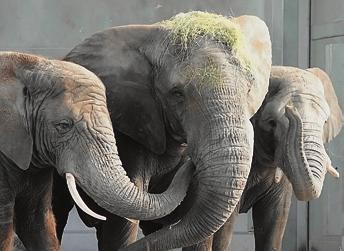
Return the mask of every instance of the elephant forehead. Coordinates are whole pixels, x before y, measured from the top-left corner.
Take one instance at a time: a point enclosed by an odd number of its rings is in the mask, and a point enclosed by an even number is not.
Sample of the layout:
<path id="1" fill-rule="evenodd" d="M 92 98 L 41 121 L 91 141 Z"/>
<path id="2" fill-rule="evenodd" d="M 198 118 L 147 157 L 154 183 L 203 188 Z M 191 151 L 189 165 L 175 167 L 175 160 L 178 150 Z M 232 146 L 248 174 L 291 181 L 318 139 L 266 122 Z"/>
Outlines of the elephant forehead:
<path id="1" fill-rule="evenodd" d="M 293 83 L 289 83 L 287 87 L 280 90 L 278 94 L 269 97 L 268 102 L 270 102 L 276 106 L 281 107 L 288 105 L 291 105 L 295 107 L 301 112 L 305 112 L 305 114 L 310 113 L 313 117 L 314 113 L 324 112 L 326 118 L 330 112 L 329 107 L 323 95 L 312 88 L 311 89 L 311 85 L 303 85 L 298 82 Z"/>
<path id="2" fill-rule="evenodd" d="M 86 95 L 89 93 L 95 92 L 105 96 L 105 88 L 101 81 L 98 79 L 94 79 L 86 77 L 88 76 L 75 74 L 72 76 L 62 77 L 60 82 L 63 90 L 69 92 L 74 93 L 74 95 L 80 95 L 78 96 Z"/>
<path id="3" fill-rule="evenodd" d="M 73 91 L 62 91 L 59 95 L 55 95 L 52 99 L 48 99 L 45 101 L 48 105 L 48 110 L 55 111 L 56 115 L 62 115 L 68 116 L 76 120 L 80 120 L 85 114 L 89 114 L 93 113 L 98 114 L 104 114 L 108 117 L 105 94 L 94 92 L 87 92 L 82 89 L 78 93 L 78 89 L 73 89 Z"/>
<path id="4" fill-rule="evenodd" d="M 281 92 L 287 93 L 291 91 L 301 93 L 306 93 L 310 94 L 324 97 L 324 89 L 320 79 L 313 74 L 305 70 L 293 67 L 281 66 L 273 66 L 270 79 L 270 85 L 269 89 L 273 89 L 277 88 L 281 90 Z"/>
<path id="5" fill-rule="evenodd" d="M 208 35 L 217 40 L 221 42 L 230 46 L 234 45 L 238 42 L 240 34 L 239 35 L 238 27 L 227 18 L 223 16 L 215 14 L 198 11 L 194 11 L 187 13 L 181 13 L 173 17 L 169 20 L 163 21 L 159 23 L 168 29 L 176 36 L 176 37 L 180 39 L 184 46 L 188 46 L 189 42 L 193 42 L 196 37 Z"/>
<path id="6" fill-rule="evenodd" d="M 242 93 L 247 93 L 248 89 L 250 85 L 250 78 L 242 68 L 236 64 L 228 61 L 224 55 L 211 56 L 211 54 L 205 54 L 205 57 L 197 57 L 192 63 L 185 66 L 183 70 L 184 76 L 187 82 L 191 83 L 193 82 L 197 82 L 197 87 L 208 87 L 212 88 L 217 87 L 224 86 L 240 88 L 244 92 Z"/>
<path id="7" fill-rule="evenodd" d="M 80 117 L 78 121 L 82 120 L 84 121 L 93 127 L 102 127 L 111 129 L 112 133 L 112 129 L 110 117 L 106 107 L 100 106 L 91 105 L 87 105 L 82 107 L 78 109 L 80 110 L 74 109 L 74 112 L 79 112 L 76 114 Z"/>
<path id="8" fill-rule="evenodd" d="M 307 73 L 309 72 L 303 71 L 297 79 L 297 80 L 294 84 L 302 91 L 306 93 L 308 93 L 319 96 L 320 97 L 325 97 L 324 93 L 324 89 L 322 84 L 319 78 L 318 78 L 312 74 Z"/>
<path id="9" fill-rule="evenodd" d="M 317 97 L 317 96 L 301 94 L 302 95 L 294 95 L 292 98 L 293 105 L 295 106 L 303 117 L 318 118 L 322 114 L 325 119 L 329 118 L 330 113 L 330 109 L 325 99 Z"/>
<path id="10" fill-rule="evenodd" d="M 71 62 L 51 60 L 51 62 L 55 68 L 58 73 L 66 77 L 67 80 L 72 80 L 76 82 L 74 83 L 78 83 L 80 82 L 86 84 L 95 86 L 99 88 L 104 89 L 105 88 L 101 80 L 92 72 L 80 65 Z"/>
<path id="11" fill-rule="evenodd" d="M 204 37 L 215 40 L 232 49 L 233 53 L 244 67 L 249 69 L 251 63 L 248 56 L 245 52 L 244 39 L 245 39 L 238 24 L 232 21 L 232 18 L 229 18 L 216 14 L 198 11 L 194 11 L 186 13 L 181 13 L 173 17 L 169 20 L 162 21 L 159 24 L 170 32 L 172 38 L 172 42 L 180 44 L 184 49 L 188 49 L 189 46 L 194 43 L 197 38 Z"/>
<path id="12" fill-rule="evenodd" d="M 193 62 L 185 66 L 183 71 L 185 79 L 189 82 L 195 80 L 201 85 L 204 84 L 211 85 L 211 86 L 223 84 L 226 73 L 222 64 L 216 58 L 207 56 L 203 57 L 195 56 L 197 57 L 193 57 Z M 207 53 L 204 54 L 207 55 Z"/>
<path id="13" fill-rule="evenodd" d="M 98 85 L 94 85 L 93 83 L 86 80 L 79 79 L 76 81 L 73 79 L 64 79 L 63 86 L 55 91 L 55 96 L 61 96 L 62 100 L 65 102 L 69 101 L 74 104 L 81 103 L 90 103 L 102 105 L 106 102 L 106 98 L 105 87 Z"/>

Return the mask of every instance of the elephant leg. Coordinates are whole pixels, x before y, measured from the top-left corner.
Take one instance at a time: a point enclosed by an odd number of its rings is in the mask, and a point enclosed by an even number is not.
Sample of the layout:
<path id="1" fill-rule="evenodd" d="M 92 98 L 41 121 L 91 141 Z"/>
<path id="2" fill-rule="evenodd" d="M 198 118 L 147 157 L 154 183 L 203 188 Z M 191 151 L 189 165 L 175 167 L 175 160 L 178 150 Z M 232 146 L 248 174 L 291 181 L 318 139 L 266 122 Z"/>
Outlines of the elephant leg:
<path id="1" fill-rule="evenodd" d="M 68 219 L 69 213 L 72 209 L 74 205 L 74 201 L 70 195 L 65 179 L 60 176 L 57 172 L 56 170 L 54 171 L 53 180 L 52 205 L 53 211 L 55 217 L 56 223 L 56 227 L 57 237 L 60 243 L 62 242 L 62 236 Z"/>
<path id="2" fill-rule="evenodd" d="M 51 209 L 46 208 L 42 210 L 40 209 L 35 212 L 31 214 L 21 213 L 20 216 L 16 217 L 17 224 L 16 225 L 16 231 L 19 237 L 22 241 L 27 250 L 37 251 L 50 250 L 59 250 L 59 244 L 56 236 L 55 227 L 55 223 L 54 216 Z"/>
<path id="3" fill-rule="evenodd" d="M 281 246 L 284 232 L 288 217 L 291 202 L 292 188 L 290 183 L 284 178 L 281 182 L 277 184 L 273 184 L 272 186 L 265 196 L 253 205 L 253 217 L 254 229 L 255 243 L 256 251 L 263 251 L 270 250 L 277 251 L 281 249 Z"/>
<path id="4" fill-rule="evenodd" d="M 15 194 L 10 188 L 8 184 L 8 177 L 3 171 L 2 167 L 0 162 L 0 251 L 11 251 L 13 244 L 13 220 L 14 212 Z M 1 153 L 0 156 L 1 158 Z"/>
<path id="5" fill-rule="evenodd" d="M 15 229 L 18 236 L 28 251 L 43 251 L 48 250 L 50 251 L 59 250 L 59 244 L 56 236 L 55 221 L 51 206 L 52 173 L 52 172 L 45 170 L 35 174 L 30 179 L 27 186 L 22 193 L 20 193 L 16 199 L 15 210 Z"/>
<path id="6" fill-rule="evenodd" d="M 13 251 L 27 251 L 24 245 L 17 235 L 14 232 L 13 247 Z"/>
<path id="7" fill-rule="evenodd" d="M 99 251 L 113 251 L 118 250 L 123 247 L 127 246 L 135 241 L 136 241 L 138 229 L 138 224 L 133 223 L 125 219 L 120 217 L 115 216 L 107 219 L 107 221 L 101 223 L 96 226 L 97 231 L 98 247 Z"/>
<path id="8" fill-rule="evenodd" d="M 225 224 L 215 233 L 213 237 L 213 241 L 212 250 L 215 251 L 225 251 L 229 250 L 228 248 L 230 245 L 232 238 L 234 227 L 235 220 L 237 217 L 238 213 L 234 212 L 229 218 Z"/>
<path id="9" fill-rule="evenodd" d="M 11 251 L 13 246 L 13 218 L 14 202 L 14 198 L 8 198 L 11 197 L 9 192 L 7 189 L 0 189 L 1 190 L 0 197 L 0 250 L 3 251 Z"/>
<path id="10" fill-rule="evenodd" d="M 195 245 L 189 247 L 185 247 L 181 250 L 186 251 L 212 251 L 212 248 L 213 236 L 211 236 L 209 237 L 203 241 Z"/>
<path id="11" fill-rule="evenodd" d="M 14 235 L 13 228 L 13 224 L 11 223 L 4 223 L 0 225 L 0 250 L 3 251 L 12 251 L 13 243 L 13 233 Z"/>

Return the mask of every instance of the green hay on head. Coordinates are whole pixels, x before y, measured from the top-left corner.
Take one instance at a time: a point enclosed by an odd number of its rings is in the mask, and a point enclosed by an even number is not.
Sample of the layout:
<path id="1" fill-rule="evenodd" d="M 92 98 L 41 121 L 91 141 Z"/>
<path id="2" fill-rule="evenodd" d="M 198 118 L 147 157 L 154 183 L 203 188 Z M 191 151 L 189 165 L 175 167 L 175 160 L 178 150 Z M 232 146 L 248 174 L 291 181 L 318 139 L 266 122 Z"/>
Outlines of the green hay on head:
<path id="1" fill-rule="evenodd" d="M 224 82 L 223 81 L 224 75 L 223 77 L 221 66 L 213 61 L 211 58 L 208 58 L 201 67 L 195 69 L 195 68 L 189 66 L 186 71 L 187 77 L 189 81 L 195 80 L 196 79 L 201 83 L 206 83 L 212 86 L 215 86 L 220 84 Z"/>
<path id="2" fill-rule="evenodd" d="M 186 13 L 182 13 L 175 16 L 168 20 L 160 22 L 160 24 L 171 32 L 174 42 L 179 42 L 186 50 L 190 43 L 194 42 L 196 38 L 206 36 L 219 42 L 232 49 L 233 54 L 237 57 L 244 68 L 250 68 L 250 63 L 244 52 L 243 45 L 243 37 L 239 25 L 231 21 L 231 19 L 217 14 L 197 11 Z"/>

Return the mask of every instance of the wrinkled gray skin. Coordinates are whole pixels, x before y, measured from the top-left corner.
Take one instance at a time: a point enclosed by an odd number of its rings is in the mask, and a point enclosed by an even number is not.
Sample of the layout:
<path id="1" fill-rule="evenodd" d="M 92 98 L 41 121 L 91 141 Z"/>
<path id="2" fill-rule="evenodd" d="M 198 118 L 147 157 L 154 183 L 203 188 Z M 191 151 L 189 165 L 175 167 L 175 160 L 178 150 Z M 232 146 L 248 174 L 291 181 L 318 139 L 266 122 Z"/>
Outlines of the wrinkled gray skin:
<path id="1" fill-rule="evenodd" d="M 268 58 L 266 68 L 260 69 L 266 79 L 258 84 L 254 84 L 251 74 L 243 69 L 237 58 L 222 44 L 207 37 L 200 38 L 185 50 L 168 38 L 169 32 L 156 24 L 145 26 L 128 26 L 113 28 L 94 35 L 77 46 L 64 58 L 82 65 L 97 74 L 106 85 L 110 111 L 115 129 L 131 138 L 122 138 L 123 148 L 119 144 L 119 153 L 126 169 L 131 174 L 132 179 L 144 184 L 143 188 L 147 189 L 148 182 L 153 175 L 166 172 L 175 167 L 181 159 L 183 151 L 183 143 L 187 143 L 187 151 L 195 166 L 194 182 L 197 187 L 194 205 L 181 221 L 172 227 L 165 228 L 129 246 L 124 250 L 166 250 L 196 243 L 218 230 L 234 210 L 245 185 L 251 163 L 253 147 L 253 130 L 249 119 L 261 104 L 267 85 L 271 61 L 271 47 L 267 29 L 259 35 L 268 37 L 269 43 L 261 45 L 258 40 L 255 44 L 261 46 L 255 52 L 258 58 Z M 101 225 L 89 221 L 80 215 L 89 226 L 96 226 L 100 250 L 116 250 L 135 240 L 136 231 L 123 222 L 114 220 L 111 225 L 106 223 Z M 220 70 L 223 81 L 197 77 L 189 79 L 190 69 L 203 71 L 210 60 Z M 253 102 L 249 101 L 249 95 L 255 92 L 261 94 Z M 136 167 L 142 165 L 142 160 L 152 164 L 144 170 Z M 65 198 L 57 189 L 55 198 Z M 257 18 L 247 17 L 257 23 L 262 24 Z M 170 162 L 161 162 L 169 156 Z M 137 163 L 134 171 L 131 163 Z M 59 199 L 54 204 L 58 207 Z"/>
<path id="2" fill-rule="evenodd" d="M 262 106 L 251 120 L 254 126 L 255 136 L 254 154 L 252 168 L 242 197 L 236 211 L 214 236 L 196 246 L 186 249 L 191 250 L 205 251 L 209 250 L 218 251 L 227 251 L 232 237 L 234 221 L 238 213 L 245 213 L 252 207 L 253 215 L 255 242 L 255 250 L 259 251 L 270 250 L 280 250 L 283 236 L 288 217 L 291 200 L 293 190 L 298 199 L 305 201 L 318 198 L 321 192 L 327 168 L 328 160 L 324 145 L 336 136 L 342 128 L 344 118 L 330 79 L 325 72 L 318 68 L 303 70 L 291 67 L 284 67 L 276 66 L 272 67 L 269 90 Z M 276 172 L 278 166 L 285 173 L 278 182 Z"/>
<path id="3" fill-rule="evenodd" d="M 13 251 L 27 251 L 27 250 L 22 242 L 16 234 L 14 232 L 13 245 Z"/>
<path id="4" fill-rule="evenodd" d="M 140 203 L 133 203 L 113 190 L 117 187 L 124 189 L 126 184 L 131 192 L 137 191 L 141 196 L 154 198 L 158 204 L 149 206 L 161 208 L 170 197 L 163 195 L 153 195 L 142 192 L 130 182 L 123 169 L 118 154 L 112 126 L 106 103 L 105 89 L 101 81 L 94 74 L 82 67 L 71 63 L 54 60 L 49 60 L 31 55 L 1 51 L 0 56 L 0 241 L 0 250 L 11 250 L 14 229 L 27 249 L 36 251 L 59 250 L 59 245 L 56 236 L 54 218 L 51 211 L 51 198 L 52 176 L 54 168 L 61 175 L 68 173 L 72 174 L 81 188 L 98 203 L 112 213 L 119 213 L 124 212 L 123 216 L 131 217 L 140 213 L 148 217 L 162 216 L 152 214 L 147 207 L 135 207 Z M 179 204 L 177 200 L 170 205 L 170 211 Z M 189 181 L 177 185 L 186 188 Z M 114 199 L 123 202 L 114 204 Z"/>

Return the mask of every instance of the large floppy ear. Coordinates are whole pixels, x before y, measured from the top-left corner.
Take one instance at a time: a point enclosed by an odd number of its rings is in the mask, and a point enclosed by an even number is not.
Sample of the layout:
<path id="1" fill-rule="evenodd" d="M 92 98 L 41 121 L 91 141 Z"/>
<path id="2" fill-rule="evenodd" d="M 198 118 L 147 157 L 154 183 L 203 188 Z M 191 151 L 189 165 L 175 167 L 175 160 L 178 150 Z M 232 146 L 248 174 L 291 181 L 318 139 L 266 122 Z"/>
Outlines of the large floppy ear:
<path id="1" fill-rule="evenodd" d="M 159 32 L 157 27 L 153 25 L 132 25 L 128 26 L 117 27 L 97 33 L 76 46 L 64 59 L 81 65 L 93 72 L 102 80 L 106 87 L 107 92 L 108 106 L 113 124 L 114 128 L 127 135 L 136 141 L 140 143 L 155 153 L 160 154 L 164 152 L 166 148 L 166 140 L 164 120 L 161 108 L 155 96 L 153 88 L 153 69 L 154 67 L 144 54 L 146 50 L 145 46 L 152 46 L 154 39 Z"/>
<path id="2" fill-rule="evenodd" d="M 0 151 L 20 168 L 25 170 L 29 167 L 32 155 L 33 141 L 24 121 L 24 96 L 26 92 L 26 88 L 14 75 L 13 69 L 8 67 L 10 58 L 4 56 L 0 54 Z"/>
<path id="3" fill-rule="evenodd" d="M 249 112 L 251 116 L 256 112 L 261 105 L 268 90 L 270 72 L 271 68 L 272 53 L 271 50 L 271 42 L 268 29 L 265 23 L 257 17 L 244 15 L 233 19 L 233 21 L 239 25 L 242 33 L 241 45 L 239 45 L 241 53 L 240 54 L 244 57 L 248 64 L 248 69 L 252 75 L 252 84 L 249 90 L 248 96 Z"/>
<path id="4" fill-rule="evenodd" d="M 330 115 L 324 126 L 324 132 L 323 139 L 326 144 L 333 139 L 340 131 L 343 125 L 344 121 L 344 117 L 337 98 L 335 91 L 333 87 L 332 82 L 328 74 L 319 68 L 310 68 L 306 70 L 311 72 L 320 79 L 323 85 L 324 89 L 325 98 L 330 108 Z"/>

